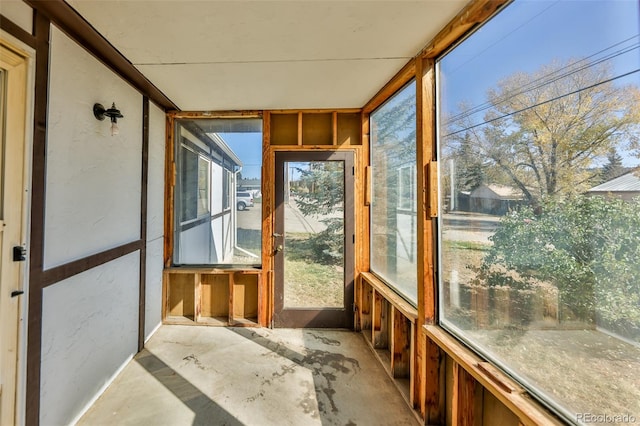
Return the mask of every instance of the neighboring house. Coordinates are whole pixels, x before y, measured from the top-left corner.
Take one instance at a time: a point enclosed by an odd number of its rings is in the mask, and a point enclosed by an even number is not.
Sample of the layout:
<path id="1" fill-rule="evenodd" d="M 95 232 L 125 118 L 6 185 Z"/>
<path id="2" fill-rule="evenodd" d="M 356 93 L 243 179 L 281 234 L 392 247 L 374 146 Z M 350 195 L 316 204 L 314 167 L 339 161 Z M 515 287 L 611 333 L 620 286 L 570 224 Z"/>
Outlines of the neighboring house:
<path id="1" fill-rule="evenodd" d="M 588 195 L 611 197 L 619 198 L 626 201 L 630 201 L 634 198 L 640 196 L 640 177 L 638 172 L 628 172 L 628 173 L 603 183 L 592 188 L 587 191 Z"/>
<path id="2" fill-rule="evenodd" d="M 178 127 L 176 140 L 181 141 L 176 150 L 176 155 L 182 167 L 177 177 L 176 192 L 176 220 L 175 225 L 177 240 L 173 260 L 175 264 L 203 264 L 231 262 L 236 244 L 236 194 L 234 190 L 237 174 L 241 171 L 242 163 L 240 159 L 219 135 L 207 132 L 195 121 L 184 123 Z"/>
<path id="3" fill-rule="evenodd" d="M 248 179 L 238 179 L 237 191 L 249 191 L 253 193 L 253 195 L 257 197 L 261 192 L 261 179 L 252 178 Z"/>
<path id="4" fill-rule="evenodd" d="M 519 189 L 505 185 L 491 184 L 489 185 L 483 184 L 472 191 L 469 197 L 469 203 L 470 211 L 490 214 L 501 215 L 505 214 L 511 209 L 521 205 L 524 199 L 524 195 Z"/>

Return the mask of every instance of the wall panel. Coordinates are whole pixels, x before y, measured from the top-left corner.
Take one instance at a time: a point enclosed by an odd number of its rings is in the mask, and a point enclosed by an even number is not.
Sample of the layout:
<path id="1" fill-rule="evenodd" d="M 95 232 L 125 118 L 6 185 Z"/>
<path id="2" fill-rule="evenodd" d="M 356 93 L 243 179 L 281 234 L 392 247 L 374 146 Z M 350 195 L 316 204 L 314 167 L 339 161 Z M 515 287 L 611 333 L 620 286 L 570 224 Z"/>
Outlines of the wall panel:
<path id="1" fill-rule="evenodd" d="M 166 131 L 166 120 L 164 111 L 151 103 L 149 111 L 149 148 L 147 210 L 147 235 L 145 297 L 145 328 L 144 332 L 145 340 L 149 338 L 156 328 L 161 324 L 162 316 L 162 280 L 164 237 L 164 166 Z"/>
<path id="2" fill-rule="evenodd" d="M 83 411 L 111 380 L 113 376 L 137 351 L 139 252 L 135 252 L 45 288 L 43 292 L 42 325 L 41 394 L 40 423 L 44 425 L 68 424 Z"/>
<path id="3" fill-rule="evenodd" d="M 57 29 L 52 29 L 48 125 L 45 226 L 45 248 L 44 265 L 46 269 L 138 239 L 140 235 L 141 154 L 142 126 L 142 96 Z M 120 134 L 111 137 L 109 120 L 99 121 L 94 118 L 92 108 L 97 101 L 109 108 L 114 101 L 125 117 L 119 120 Z"/>

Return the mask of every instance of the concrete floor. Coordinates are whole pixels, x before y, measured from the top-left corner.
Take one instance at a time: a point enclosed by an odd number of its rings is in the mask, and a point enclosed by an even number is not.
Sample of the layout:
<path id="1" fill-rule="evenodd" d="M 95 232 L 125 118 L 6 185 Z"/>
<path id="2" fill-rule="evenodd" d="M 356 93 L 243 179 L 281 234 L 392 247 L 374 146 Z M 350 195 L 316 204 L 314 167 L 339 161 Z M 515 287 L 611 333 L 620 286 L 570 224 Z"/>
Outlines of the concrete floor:
<path id="1" fill-rule="evenodd" d="M 347 331 L 298 329 L 226 328 L 165 325 L 161 327 L 146 345 L 146 349 L 136 356 L 80 421 L 78 425 L 318 425 L 418 425 L 417 420 L 361 335 Z"/>

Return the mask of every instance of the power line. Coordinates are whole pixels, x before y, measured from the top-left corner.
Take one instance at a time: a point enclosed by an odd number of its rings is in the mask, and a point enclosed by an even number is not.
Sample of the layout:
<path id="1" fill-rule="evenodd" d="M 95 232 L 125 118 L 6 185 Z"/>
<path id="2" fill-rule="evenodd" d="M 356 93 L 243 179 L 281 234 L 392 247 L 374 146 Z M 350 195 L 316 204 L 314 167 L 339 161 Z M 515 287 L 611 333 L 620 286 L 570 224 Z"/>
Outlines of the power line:
<path id="1" fill-rule="evenodd" d="M 578 93 L 613 81 L 630 75 L 635 73 L 640 72 L 640 68 L 634 70 L 591 85 L 556 97 L 530 106 L 523 108 L 483 122 L 456 131 L 443 136 L 446 137 L 452 136 L 465 131 L 497 121 L 502 119 L 528 110 Z"/>
<path id="2" fill-rule="evenodd" d="M 560 2 L 560 0 L 553 3 L 540 12 L 529 19 L 517 27 L 505 34 L 500 38 L 472 57 L 463 63 L 450 72 L 454 73 L 465 65 L 481 55 L 492 47 L 498 44 L 509 36 L 517 31 L 546 12 Z"/>
<path id="3" fill-rule="evenodd" d="M 524 85 L 520 91 L 502 97 L 492 102 L 487 101 L 475 107 L 462 112 L 449 118 L 446 123 L 447 125 L 453 122 L 473 115 L 494 106 L 499 105 L 513 98 L 529 91 L 534 90 L 586 69 L 637 49 L 640 47 L 640 42 L 630 46 L 613 52 L 595 61 L 590 62 L 577 68 L 571 68 L 577 65 L 604 52 L 631 40 L 640 37 L 640 35 L 635 35 L 599 51 L 585 58 L 578 60 L 542 76 Z M 554 75 L 565 70 L 571 70 L 567 72 L 554 77 Z M 530 87 L 538 82 L 542 82 L 536 86 Z"/>

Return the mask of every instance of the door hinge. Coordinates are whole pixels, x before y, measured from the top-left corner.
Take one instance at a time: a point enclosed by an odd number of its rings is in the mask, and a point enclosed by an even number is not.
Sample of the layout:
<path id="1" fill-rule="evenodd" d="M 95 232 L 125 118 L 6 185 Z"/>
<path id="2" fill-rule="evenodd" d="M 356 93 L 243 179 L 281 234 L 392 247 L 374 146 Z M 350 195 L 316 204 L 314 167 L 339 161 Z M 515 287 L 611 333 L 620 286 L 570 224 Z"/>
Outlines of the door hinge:
<path id="1" fill-rule="evenodd" d="M 13 261 L 16 262 L 25 261 L 26 259 L 26 254 L 27 252 L 25 247 L 23 246 L 14 246 L 13 249 Z"/>

